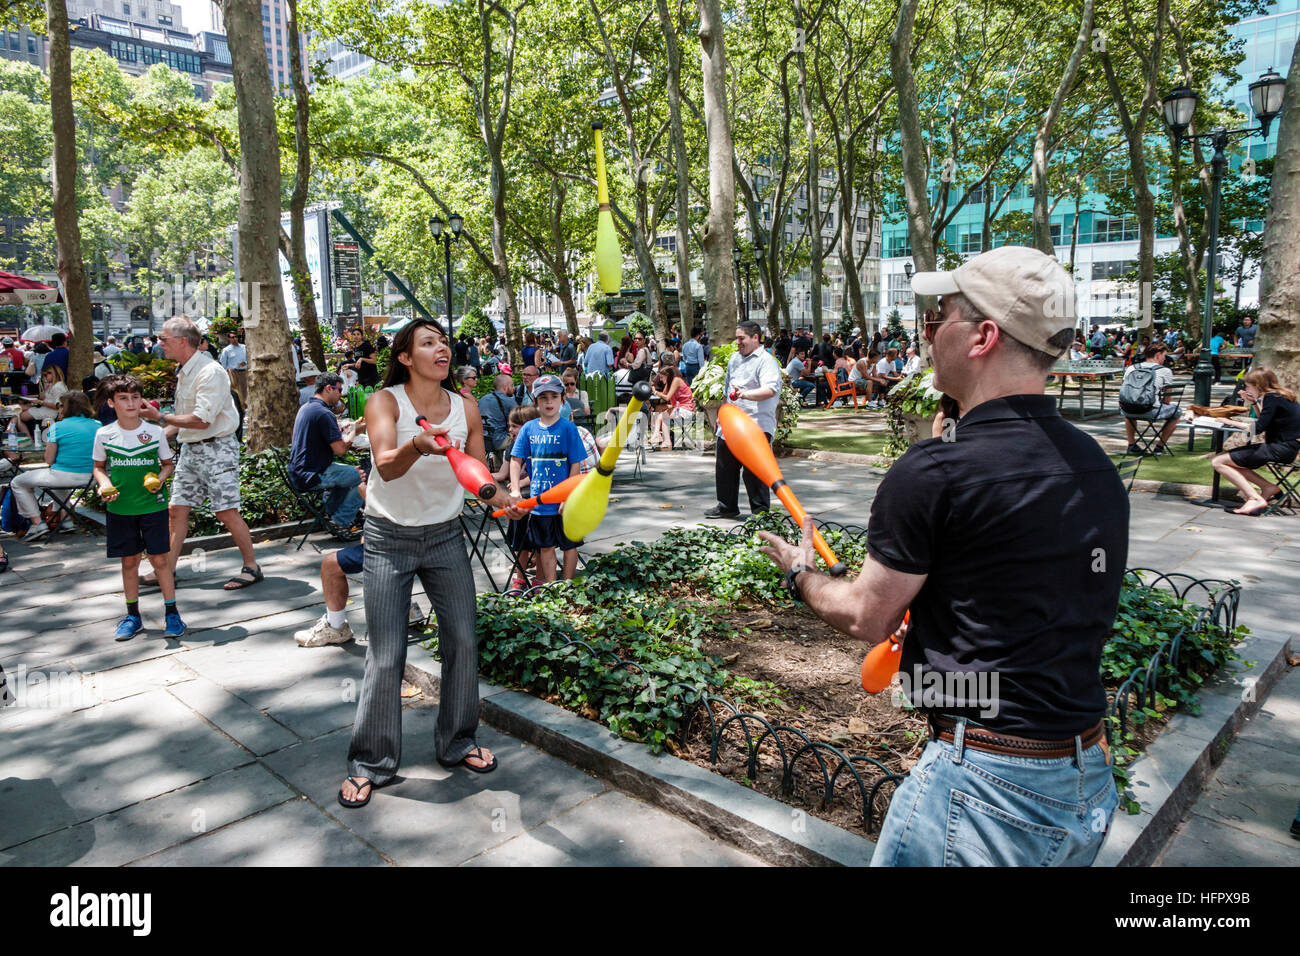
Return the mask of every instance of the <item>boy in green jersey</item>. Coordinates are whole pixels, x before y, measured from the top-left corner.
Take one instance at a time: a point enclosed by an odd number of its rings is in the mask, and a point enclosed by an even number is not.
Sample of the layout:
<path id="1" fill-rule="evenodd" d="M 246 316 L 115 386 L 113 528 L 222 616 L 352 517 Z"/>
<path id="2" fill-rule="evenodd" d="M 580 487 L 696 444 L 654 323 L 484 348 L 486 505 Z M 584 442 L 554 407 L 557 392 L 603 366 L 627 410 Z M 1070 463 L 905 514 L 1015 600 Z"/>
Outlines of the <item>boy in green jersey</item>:
<path id="1" fill-rule="evenodd" d="M 107 504 L 107 555 L 121 559 L 127 614 L 117 627 L 114 637 L 118 642 L 128 640 L 144 628 L 138 605 L 138 570 L 141 552 L 146 550 L 157 573 L 165 604 L 165 637 L 180 637 L 187 628 L 176 610 L 174 578 L 168 558 L 170 547 L 167 497 L 161 488 L 174 469 L 173 454 L 161 427 L 141 419 L 142 389 L 140 381 L 132 375 L 119 374 L 107 377 L 99 386 L 99 398 L 108 402 L 118 420 L 96 431 L 93 453 L 95 478 L 100 496 Z"/>

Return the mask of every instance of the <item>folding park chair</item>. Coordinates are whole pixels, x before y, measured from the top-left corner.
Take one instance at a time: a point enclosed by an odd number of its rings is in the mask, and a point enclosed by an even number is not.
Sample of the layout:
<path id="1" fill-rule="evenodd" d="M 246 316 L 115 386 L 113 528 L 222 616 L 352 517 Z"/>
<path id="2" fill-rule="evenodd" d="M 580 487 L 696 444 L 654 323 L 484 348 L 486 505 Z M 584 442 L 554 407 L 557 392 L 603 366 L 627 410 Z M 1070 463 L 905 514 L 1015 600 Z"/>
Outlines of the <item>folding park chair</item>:
<path id="1" fill-rule="evenodd" d="M 1300 458 L 1290 463 L 1268 462 L 1267 467 L 1272 474 L 1275 481 L 1282 490 L 1281 496 L 1269 505 L 1262 514 L 1266 515 L 1283 513 L 1294 514 L 1300 505 Z"/>
<path id="2" fill-rule="evenodd" d="M 1142 460 L 1141 457 L 1123 459 L 1116 464 L 1117 471 L 1122 482 L 1124 482 L 1126 487 L 1126 491 L 1130 493 Z"/>
<path id="3" fill-rule="evenodd" d="M 707 421 L 698 409 L 688 417 L 668 418 L 668 431 L 670 446 L 675 449 L 679 440 L 683 448 L 700 448 L 704 445 L 700 435 L 701 423 L 707 429 Z"/>
<path id="4" fill-rule="evenodd" d="M 1160 435 L 1170 418 L 1151 418 L 1158 409 L 1138 415 L 1130 415 L 1120 410 L 1124 418 L 1135 425 L 1135 443 L 1141 450 L 1141 456 L 1157 457 L 1161 454 L 1174 455 L 1172 448 L 1166 444 L 1161 452 Z M 1181 406 L 1183 394 L 1188 385 L 1184 384 L 1167 386 L 1161 393 L 1161 403 Z"/>
<path id="5" fill-rule="evenodd" d="M 330 534 L 337 540 L 344 542 L 356 542 L 361 536 L 361 532 L 343 528 L 330 519 L 325 509 L 323 491 L 318 489 L 303 491 L 296 488 L 290 480 L 285 457 L 287 450 L 275 448 L 272 455 L 278 476 L 291 498 L 311 516 L 312 524 L 302 533 L 302 539 L 295 550 L 300 550 L 308 540 L 310 535 L 318 531 L 324 531 Z M 313 543 L 313 547 L 320 553 L 321 549 Z M 288 538 L 291 544 L 295 535 Z"/>
<path id="6" fill-rule="evenodd" d="M 92 533 L 98 533 L 101 529 L 98 523 L 78 513 L 72 499 L 74 495 L 83 500 L 90 494 L 96 491 L 96 484 L 93 475 L 83 487 L 75 488 L 38 486 L 38 500 L 50 504 L 55 508 L 54 512 L 45 519 L 51 527 L 56 527 L 69 519 L 76 528 Z"/>
<path id="7" fill-rule="evenodd" d="M 520 567 L 517 556 L 509 546 L 506 530 L 500 519 L 492 518 L 492 507 L 471 494 L 466 494 L 459 520 L 467 541 L 472 558 L 476 558 L 483 569 L 494 591 L 500 593 L 503 589 L 499 586 L 487 560 L 488 544 L 494 546 L 508 555 L 511 561 L 511 572 L 524 576 L 524 570 Z M 497 532 L 495 539 L 491 532 L 494 524 Z"/>
<path id="8" fill-rule="evenodd" d="M 854 409 L 858 409 L 858 400 L 859 396 L 854 382 L 847 382 L 843 385 L 839 384 L 832 369 L 828 368 L 823 370 L 827 380 L 830 392 L 826 407 L 829 409 L 838 399 L 847 397 L 852 399 Z"/>
<path id="9" fill-rule="evenodd" d="M 630 426 L 624 454 L 632 454 L 633 468 L 628 480 L 644 480 L 644 467 L 647 460 L 646 447 L 650 421 L 648 409 L 643 406 L 642 410 L 636 417 Z"/>

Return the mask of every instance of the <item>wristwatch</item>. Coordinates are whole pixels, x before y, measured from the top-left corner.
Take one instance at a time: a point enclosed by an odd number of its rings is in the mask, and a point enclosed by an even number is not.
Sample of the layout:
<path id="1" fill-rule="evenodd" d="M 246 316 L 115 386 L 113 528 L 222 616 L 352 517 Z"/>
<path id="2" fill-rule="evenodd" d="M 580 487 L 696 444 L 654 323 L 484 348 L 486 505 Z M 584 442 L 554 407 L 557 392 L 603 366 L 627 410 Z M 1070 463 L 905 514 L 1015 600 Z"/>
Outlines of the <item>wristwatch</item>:
<path id="1" fill-rule="evenodd" d="M 813 570 L 810 566 L 800 563 L 792 566 L 786 573 L 784 579 L 784 584 L 793 600 L 799 602 L 803 601 L 802 595 L 796 581 L 798 574 Z"/>

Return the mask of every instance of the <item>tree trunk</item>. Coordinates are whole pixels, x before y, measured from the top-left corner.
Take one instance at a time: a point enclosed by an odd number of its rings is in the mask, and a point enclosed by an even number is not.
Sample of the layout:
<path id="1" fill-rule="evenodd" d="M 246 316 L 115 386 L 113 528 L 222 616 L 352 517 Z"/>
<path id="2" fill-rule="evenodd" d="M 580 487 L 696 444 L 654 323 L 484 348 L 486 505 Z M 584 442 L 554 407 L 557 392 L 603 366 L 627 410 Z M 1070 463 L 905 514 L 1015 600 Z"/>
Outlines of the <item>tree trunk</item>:
<path id="1" fill-rule="evenodd" d="M 726 57 L 720 0 L 699 0 L 700 18 L 699 34 L 702 53 L 703 92 L 708 148 L 710 209 L 703 232 L 704 272 L 707 298 L 710 341 L 716 345 L 730 339 L 737 317 L 731 253 L 734 245 L 735 190 L 732 166 L 733 147 L 726 87 Z"/>
<path id="2" fill-rule="evenodd" d="M 92 346 L 94 337 L 89 288 L 81 251 L 81 237 L 76 198 L 77 155 L 76 142 L 76 125 L 72 97 L 72 75 L 68 17 L 65 0 L 46 0 L 47 22 L 49 37 L 49 81 L 53 139 L 52 188 L 52 215 L 57 245 L 57 269 L 63 288 L 70 333 L 68 375 L 69 389 L 75 389 L 92 370 Z"/>
<path id="3" fill-rule="evenodd" d="M 310 149 L 308 136 L 309 120 L 309 95 L 303 74 L 298 23 L 297 0 L 287 0 L 287 23 L 290 66 L 295 98 L 295 134 L 296 168 L 294 188 L 290 198 L 291 228 L 291 250 L 290 263 L 301 331 L 311 358 L 318 368 L 325 369 L 325 356 L 310 272 L 306 258 L 304 214 L 311 174 Z"/>
<path id="4" fill-rule="evenodd" d="M 1182 196 L 1183 177 L 1181 163 L 1176 155 L 1171 163 L 1171 206 L 1179 242 L 1179 251 L 1182 258 L 1185 280 L 1183 310 L 1188 329 L 1198 328 L 1200 319 L 1199 308 L 1200 299 L 1199 280 L 1200 261 L 1196 254 L 1191 238 Z"/>
<path id="5" fill-rule="evenodd" d="M 916 272 L 933 271 L 937 265 L 928 192 L 928 166 L 921 126 L 917 91 L 911 63 L 912 37 L 919 0 L 902 0 L 896 28 L 891 38 L 891 70 L 897 86 L 901 145 L 909 238 Z M 916 296 L 914 307 L 918 329 L 924 311 L 935 306 L 933 297 Z M 928 359 L 928 344 L 922 336 L 920 342 L 923 360 Z"/>
<path id="6" fill-rule="evenodd" d="M 251 312 L 244 319 L 249 364 L 246 444 L 250 453 L 290 444 L 298 397 L 294 378 L 288 322 L 283 300 L 278 255 L 281 175 L 275 108 L 267 66 L 259 3 L 254 0 L 223 0 L 222 7 L 231 54 L 240 144 L 240 200 L 238 218 L 238 257 L 241 282 L 250 288 Z"/>
<path id="7" fill-rule="evenodd" d="M 1095 0 L 1084 0 L 1080 28 L 1072 53 L 1048 110 L 1039 125 L 1033 146 L 1032 173 L 1033 212 L 1032 217 L 1033 239 L 1034 246 L 1047 255 L 1053 256 L 1055 252 L 1051 236 L 1048 203 L 1047 147 L 1054 127 L 1077 76 L 1081 60 L 1090 40 Z"/>
<path id="8" fill-rule="evenodd" d="M 1261 261 L 1259 333 L 1254 367 L 1272 369 L 1287 387 L 1295 388 L 1300 382 L 1300 309 L 1300 244 L 1294 240 L 1300 228 L 1300 44 L 1299 40 L 1294 49 L 1286 86 L 1273 169 L 1269 212 L 1266 220 Z"/>
<path id="9" fill-rule="evenodd" d="M 681 337 L 683 342 L 688 338 L 694 324 L 693 303 L 691 296 L 689 243 L 690 236 L 689 183 L 689 161 L 681 113 L 681 91 L 680 87 L 681 61 L 677 32 L 669 12 L 666 0 L 656 0 L 656 7 L 665 41 L 667 64 L 666 84 L 672 145 L 676 174 L 675 188 L 677 285 L 680 314 Z"/>
<path id="10" fill-rule="evenodd" d="M 798 79 L 797 92 L 808 148 L 808 161 L 806 175 L 807 203 L 805 224 L 809 238 L 810 264 L 810 302 L 813 341 L 820 344 L 824 328 L 822 307 L 823 251 L 821 228 L 820 179 L 820 156 L 814 119 L 808 89 L 806 55 L 804 51 L 807 40 L 802 7 L 797 1 L 794 5 L 794 23 L 797 31 L 805 36 L 805 42 L 799 46 L 795 59 Z"/>

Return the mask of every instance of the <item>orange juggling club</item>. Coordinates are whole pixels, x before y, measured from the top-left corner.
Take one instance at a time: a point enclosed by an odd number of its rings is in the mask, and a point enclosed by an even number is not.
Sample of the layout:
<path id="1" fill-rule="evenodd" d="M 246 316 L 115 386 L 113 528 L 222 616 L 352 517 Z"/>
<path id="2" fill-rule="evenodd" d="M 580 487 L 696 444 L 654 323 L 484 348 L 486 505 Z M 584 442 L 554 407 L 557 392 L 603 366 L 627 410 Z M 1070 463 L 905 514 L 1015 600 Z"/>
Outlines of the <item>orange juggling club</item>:
<path id="1" fill-rule="evenodd" d="M 564 502 L 585 477 L 585 474 L 578 474 L 570 477 L 537 495 L 516 503 L 515 507 L 522 510 L 530 510 L 541 504 L 556 504 Z M 506 509 L 498 509 L 492 512 L 492 517 L 497 518 L 504 517 Z"/>
<path id="2" fill-rule="evenodd" d="M 743 466 L 771 489 L 800 527 L 806 514 L 793 491 L 785 481 L 773 454 L 767 437 L 752 418 L 734 404 L 725 403 L 718 409 L 718 422 L 728 449 Z M 844 574 L 848 568 L 835 555 L 818 530 L 814 528 L 814 546 L 834 577 Z"/>
<path id="3" fill-rule="evenodd" d="M 898 673 L 901 656 L 902 639 L 898 638 L 895 632 L 886 640 L 872 648 L 865 658 L 861 667 L 860 675 L 863 688 L 871 693 L 876 693 L 891 685 L 894 674 Z M 905 614 L 903 624 L 908 624 L 910 620 L 910 608 Z"/>
<path id="4" fill-rule="evenodd" d="M 447 449 L 446 455 L 457 480 L 466 490 L 484 500 L 491 500 L 497 494 L 497 485 L 484 463 L 453 447 L 445 435 L 437 434 L 433 438 L 439 446 Z M 424 429 L 432 431 L 433 427 L 423 415 L 417 417 L 417 424 Z"/>

